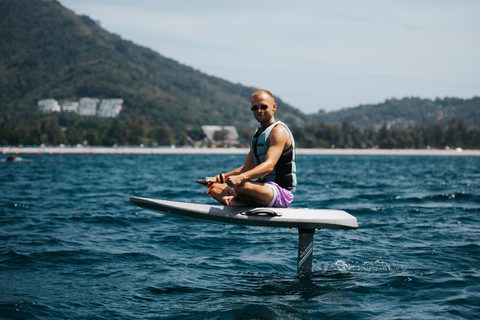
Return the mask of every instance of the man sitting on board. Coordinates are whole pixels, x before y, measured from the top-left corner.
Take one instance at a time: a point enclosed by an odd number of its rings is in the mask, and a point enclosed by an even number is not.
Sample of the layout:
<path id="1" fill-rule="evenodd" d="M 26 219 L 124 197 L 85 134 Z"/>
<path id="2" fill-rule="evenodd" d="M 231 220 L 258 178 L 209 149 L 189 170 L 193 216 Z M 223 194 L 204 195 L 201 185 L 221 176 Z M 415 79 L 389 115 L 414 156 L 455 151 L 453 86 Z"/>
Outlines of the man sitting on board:
<path id="1" fill-rule="evenodd" d="M 244 165 L 230 172 L 221 174 L 215 177 L 209 177 L 205 178 L 210 195 L 222 204 L 231 206 L 288 207 L 293 200 L 293 195 L 291 191 L 296 187 L 295 145 L 293 135 L 283 122 L 275 120 L 274 113 L 278 109 L 273 96 L 268 90 L 258 90 L 251 96 L 251 109 L 260 126 L 252 137 L 251 146 Z"/>

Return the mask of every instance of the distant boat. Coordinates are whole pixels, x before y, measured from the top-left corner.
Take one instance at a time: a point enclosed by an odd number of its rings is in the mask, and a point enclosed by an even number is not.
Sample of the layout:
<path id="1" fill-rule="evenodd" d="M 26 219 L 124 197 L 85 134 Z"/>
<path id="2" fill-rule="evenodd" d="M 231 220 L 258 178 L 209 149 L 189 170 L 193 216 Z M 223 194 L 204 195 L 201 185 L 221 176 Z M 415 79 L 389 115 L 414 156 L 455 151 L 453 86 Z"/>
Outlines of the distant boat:
<path id="1" fill-rule="evenodd" d="M 13 155 L 9 156 L 6 159 L 7 162 L 21 161 L 22 159 L 23 158 Z"/>

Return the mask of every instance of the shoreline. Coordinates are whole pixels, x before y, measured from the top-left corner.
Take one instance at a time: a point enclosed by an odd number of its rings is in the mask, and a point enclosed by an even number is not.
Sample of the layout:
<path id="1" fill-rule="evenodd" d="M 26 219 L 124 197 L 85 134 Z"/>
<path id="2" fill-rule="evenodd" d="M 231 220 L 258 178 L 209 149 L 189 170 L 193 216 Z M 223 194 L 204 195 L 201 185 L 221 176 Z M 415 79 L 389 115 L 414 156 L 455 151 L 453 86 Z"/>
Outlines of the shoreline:
<path id="1" fill-rule="evenodd" d="M 173 147 L 68 147 L 46 146 L 44 147 L 1 147 L 2 154 L 248 154 L 249 148 L 199 148 L 181 147 L 177 148 Z M 442 156 L 480 156 L 480 150 L 473 150 L 449 149 L 445 150 L 439 149 L 336 149 L 298 148 L 296 153 L 299 155 L 409 155 Z"/>

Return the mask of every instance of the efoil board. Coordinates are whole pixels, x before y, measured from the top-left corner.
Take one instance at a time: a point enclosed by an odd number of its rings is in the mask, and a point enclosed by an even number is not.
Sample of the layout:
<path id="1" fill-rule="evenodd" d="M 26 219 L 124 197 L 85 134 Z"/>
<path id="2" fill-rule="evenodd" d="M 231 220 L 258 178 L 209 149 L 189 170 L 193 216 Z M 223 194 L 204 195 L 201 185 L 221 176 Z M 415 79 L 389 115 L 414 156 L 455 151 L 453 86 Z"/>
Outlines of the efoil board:
<path id="1" fill-rule="evenodd" d="M 158 212 L 173 216 L 209 222 L 269 227 L 277 227 L 307 229 L 356 229 L 358 226 L 356 218 L 343 210 L 317 209 L 295 208 L 266 208 L 234 207 L 218 205 L 201 204 L 157 199 L 138 197 L 130 197 L 130 201 L 137 206 Z"/>

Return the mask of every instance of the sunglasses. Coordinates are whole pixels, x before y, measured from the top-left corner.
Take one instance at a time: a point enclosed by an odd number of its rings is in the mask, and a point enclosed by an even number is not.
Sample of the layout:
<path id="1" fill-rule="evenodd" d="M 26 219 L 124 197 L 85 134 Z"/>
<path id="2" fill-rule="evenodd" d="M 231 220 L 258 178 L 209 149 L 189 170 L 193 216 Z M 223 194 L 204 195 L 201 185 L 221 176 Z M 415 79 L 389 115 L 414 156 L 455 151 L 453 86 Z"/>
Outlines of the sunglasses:
<path id="1" fill-rule="evenodd" d="M 266 110 L 268 107 L 268 105 L 263 105 L 257 106 L 259 105 L 255 105 L 251 107 L 251 110 L 254 111 L 258 111 L 259 109 Z"/>

